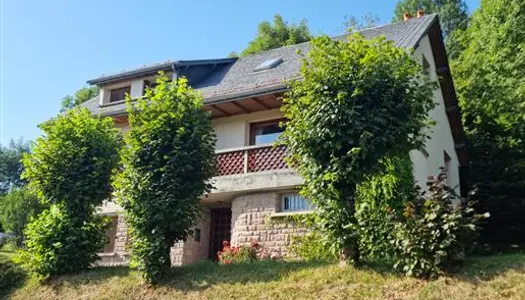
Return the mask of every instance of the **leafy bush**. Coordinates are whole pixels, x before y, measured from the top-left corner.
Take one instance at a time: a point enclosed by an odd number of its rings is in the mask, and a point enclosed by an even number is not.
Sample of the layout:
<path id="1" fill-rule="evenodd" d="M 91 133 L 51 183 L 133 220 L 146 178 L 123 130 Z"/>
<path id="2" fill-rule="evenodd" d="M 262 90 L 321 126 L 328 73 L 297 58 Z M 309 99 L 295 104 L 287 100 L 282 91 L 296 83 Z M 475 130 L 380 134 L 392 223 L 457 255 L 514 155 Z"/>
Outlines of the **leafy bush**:
<path id="1" fill-rule="evenodd" d="M 260 246 L 256 241 L 253 241 L 250 246 L 231 246 L 230 241 L 223 241 L 223 249 L 217 253 L 219 263 L 225 264 L 253 262 L 257 260 L 258 256 L 257 257 L 257 252 Z"/>
<path id="2" fill-rule="evenodd" d="M 4 255 L 0 254 L 0 295 L 7 295 L 9 290 L 13 288 L 17 285 L 21 283 L 26 276 L 24 269 L 20 265 L 15 263 L 11 260 L 9 256 Z"/>
<path id="3" fill-rule="evenodd" d="M 427 183 L 429 196 L 423 191 L 415 200 L 406 203 L 403 214 L 399 216 L 395 216 L 394 231 L 393 239 L 391 241 L 394 247 L 394 267 L 402 271 L 408 276 L 431 278 L 437 277 L 451 264 L 464 258 L 466 246 L 473 243 L 476 232 L 476 223 L 483 218 L 488 217 L 488 213 L 484 215 L 475 214 L 471 203 L 463 203 L 453 190 L 446 185 L 446 174 L 443 170 L 437 177 L 430 177 Z"/>
<path id="4" fill-rule="evenodd" d="M 201 197 L 212 189 L 209 180 L 215 173 L 215 138 L 208 112 L 202 111 L 202 97 L 195 93 L 184 78 L 171 82 L 163 75 L 157 82 L 155 89 L 147 89 L 144 98 L 140 99 L 132 106 L 130 97 L 127 99 L 129 118 L 131 129 L 126 136 L 127 145 L 122 152 L 123 169 L 115 178 L 116 195 L 118 202 L 124 209 L 131 236 L 132 259 L 144 280 L 149 283 L 155 283 L 162 279 L 171 269 L 170 248 L 176 241 L 185 240 L 197 224 L 201 213 L 199 205 Z"/>
<path id="5" fill-rule="evenodd" d="M 290 255 L 300 258 L 304 260 L 329 260 L 336 259 L 338 256 L 333 247 L 329 246 L 327 241 L 320 232 L 315 230 L 303 235 L 296 235 L 291 237 L 291 242 L 287 249 Z"/>
<path id="6" fill-rule="evenodd" d="M 106 240 L 100 237 L 104 235 L 108 224 L 106 220 L 101 217 L 95 217 L 89 222 L 81 222 L 77 219 L 70 218 L 63 209 L 59 208 L 56 204 L 44 211 L 32 222 L 28 226 L 26 230 L 27 239 L 26 243 L 29 250 L 24 256 L 28 261 L 28 269 L 45 278 L 47 275 L 73 273 L 86 269 L 99 258 L 97 254 L 104 247 Z"/>
<path id="7" fill-rule="evenodd" d="M 31 217 L 35 216 L 41 212 L 48 205 L 41 204 L 33 193 L 28 189 L 24 187 L 23 188 L 11 190 L 8 194 L 0 198 L 0 220 L 4 225 L 6 231 L 11 235 L 11 239 L 18 247 L 22 247 L 25 239 L 24 232 L 25 227 L 29 222 Z"/>
<path id="8" fill-rule="evenodd" d="M 40 202 L 51 206 L 26 228 L 28 267 L 42 277 L 78 271 L 87 268 L 98 258 L 96 253 L 102 250 L 106 238 L 104 222 L 94 215 L 96 207 L 109 197 L 111 192 L 111 173 L 118 163 L 118 150 L 121 144 L 120 130 L 116 129 L 111 118 L 95 119 L 87 109 L 73 109 L 41 125 L 41 129 L 45 132 L 45 136 L 38 138 L 32 149 L 32 153 L 24 156 L 23 161 L 25 169 L 23 175 L 29 182 L 29 186 L 38 197 Z"/>
<path id="9" fill-rule="evenodd" d="M 356 216 L 359 241 L 363 257 L 369 260 L 377 260 L 388 261 L 391 257 L 393 253 L 390 241 L 394 230 L 394 222 L 391 212 L 401 210 L 406 202 L 413 199 L 416 195 L 414 188 L 413 167 L 408 152 L 404 155 L 386 157 L 381 160 L 381 171 L 371 175 L 366 176 L 364 181 L 357 186 L 356 203 Z"/>
<path id="10" fill-rule="evenodd" d="M 283 111 L 289 120 L 282 138 L 283 143 L 287 145 L 289 153 L 289 164 L 297 167 L 299 173 L 305 180 L 301 194 L 312 201 L 317 207 L 318 223 L 322 230 L 342 252 L 342 257 L 355 261 L 360 260 L 357 224 L 355 213 L 356 186 L 381 169 L 381 159 L 422 147 L 426 138 L 424 129 L 429 125 L 428 111 L 434 107 L 433 95 L 436 85 L 421 70 L 421 66 L 405 51 L 383 37 L 367 40 L 356 34 L 346 41 L 334 40 L 326 36 L 314 38 L 311 42 L 312 48 L 301 69 L 302 80 L 292 81 L 283 101 Z"/>

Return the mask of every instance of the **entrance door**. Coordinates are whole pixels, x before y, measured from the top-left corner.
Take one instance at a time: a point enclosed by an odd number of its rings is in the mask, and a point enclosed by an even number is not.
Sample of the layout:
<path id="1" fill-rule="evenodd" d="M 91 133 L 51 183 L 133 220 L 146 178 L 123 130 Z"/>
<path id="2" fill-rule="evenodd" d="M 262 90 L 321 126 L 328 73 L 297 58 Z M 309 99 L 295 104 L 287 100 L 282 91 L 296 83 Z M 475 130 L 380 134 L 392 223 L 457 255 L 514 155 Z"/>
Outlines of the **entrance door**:
<path id="1" fill-rule="evenodd" d="M 217 209 L 211 209 L 210 237 L 210 245 L 209 258 L 217 261 L 217 252 L 223 249 L 222 241 L 230 241 L 231 235 L 231 208 L 221 208 Z"/>

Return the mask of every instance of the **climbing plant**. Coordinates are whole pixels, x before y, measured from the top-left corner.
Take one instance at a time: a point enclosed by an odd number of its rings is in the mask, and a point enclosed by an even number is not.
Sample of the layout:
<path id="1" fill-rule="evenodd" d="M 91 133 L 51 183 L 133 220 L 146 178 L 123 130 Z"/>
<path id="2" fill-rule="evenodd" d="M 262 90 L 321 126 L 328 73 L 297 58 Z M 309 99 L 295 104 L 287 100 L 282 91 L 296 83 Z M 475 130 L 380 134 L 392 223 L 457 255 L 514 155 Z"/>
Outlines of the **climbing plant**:
<path id="1" fill-rule="evenodd" d="M 146 89 L 145 96 L 134 104 L 128 96 L 127 103 L 131 129 L 125 138 L 126 146 L 121 152 L 123 168 L 115 178 L 117 202 L 125 209 L 126 221 L 130 228 L 133 260 L 144 280 L 149 283 L 158 283 L 170 269 L 170 247 L 177 241 L 185 239 L 199 220 L 199 205 L 201 197 L 212 188 L 209 180 L 215 173 L 215 161 L 214 146 L 216 140 L 208 113 L 201 109 L 202 97 L 195 93 L 184 78 L 171 82 L 164 76 L 158 79 L 155 89 Z"/>
<path id="2" fill-rule="evenodd" d="M 290 82 L 290 88 L 283 101 L 283 111 L 289 120 L 281 141 L 289 148 L 289 163 L 296 167 L 305 181 L 301 193 L 315 204 L 320 227 L 332 240 L 334 245 L 341 250 L 342 258 L 357 262 L 360 258 L 358 232 L 356 228 L 355 203 L 357 185 L 365 180 L 366 176 L 381 170 L 381 161 L 384 157 L 402 154 L 422 146 L 425 139 L 425 129 L 429 123 L 427 113 L 434 105 L 432 96 L 436 86 L 421 70 L 420 65 L 403 49 L 398 48 L 391 42 L 382 37 L 368 40 L 357 34 L 349 37 L 347 41 L 333 40 L 326 36 L 317 37 L 310 42 L 312 48 L 303 62 L 300 74 L 302 79 Z"/>

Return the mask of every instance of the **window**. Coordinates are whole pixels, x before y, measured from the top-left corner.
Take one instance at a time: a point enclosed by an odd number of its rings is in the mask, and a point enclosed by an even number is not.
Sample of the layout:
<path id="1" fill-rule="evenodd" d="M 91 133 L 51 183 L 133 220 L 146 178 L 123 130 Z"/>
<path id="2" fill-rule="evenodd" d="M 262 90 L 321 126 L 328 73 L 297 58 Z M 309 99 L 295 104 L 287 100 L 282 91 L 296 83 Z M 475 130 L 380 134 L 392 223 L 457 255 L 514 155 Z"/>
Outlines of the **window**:
<path id="1" fill-rule="evenodd" d="M 109 102 L 114 102 L 124 100 L 126 96 L 126 94 L 130 94 L 131 86 L 128 86 L 124 87 L 111 90 L 110 93 L 110 97 Z"/>
<path id="2" fill-rule="evenodd" d="M 158 85 L 156 81 L 154 80 L 146 80 L 144 81 L 143 90 L 143 95 L 144 95 L 147 88 L 154 89 Z"/>
<path id="3" fill-rule="evenodd" d="M 251 123 L 250 134 L 250 145 L 259 145 L 270 144 L 277 140 L 277 138 L 281 135 L 284 130 L 284 127 L 280 127 L 279 124 L 284 119 L 278 119 L 280 120 L 275 120 L 256 123 Z"/>
<path id="4" fill-rule="evenodd" d="M 305 211 L 309 211 L 313 209 L 313 205 L 307 200 L 302 197 L 299 194 L 296 193 L 292 194 L 285 194 L 281 195 L 281 212 L 290 212 Z"/>

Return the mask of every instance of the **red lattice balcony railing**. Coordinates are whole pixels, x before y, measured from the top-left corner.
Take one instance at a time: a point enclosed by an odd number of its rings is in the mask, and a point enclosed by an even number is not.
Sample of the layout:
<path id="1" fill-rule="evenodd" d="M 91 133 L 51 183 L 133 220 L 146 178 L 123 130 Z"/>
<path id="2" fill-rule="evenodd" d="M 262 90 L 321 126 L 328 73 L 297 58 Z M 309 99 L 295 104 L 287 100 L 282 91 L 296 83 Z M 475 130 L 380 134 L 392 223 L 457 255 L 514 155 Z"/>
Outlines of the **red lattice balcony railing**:
<path id="1" fill-rule="evenodd" d="M 264 145 L 262 146 L 249 146 L 244 148 L 220 150 L 216 152 L 218 176 L 220 176 L 249 173 L 284 169 L 288 168 L 283 158 L 286 156 L 286 146 L 281 146 Z"/>

